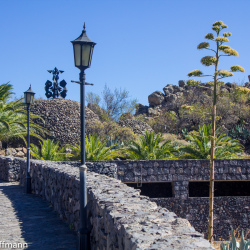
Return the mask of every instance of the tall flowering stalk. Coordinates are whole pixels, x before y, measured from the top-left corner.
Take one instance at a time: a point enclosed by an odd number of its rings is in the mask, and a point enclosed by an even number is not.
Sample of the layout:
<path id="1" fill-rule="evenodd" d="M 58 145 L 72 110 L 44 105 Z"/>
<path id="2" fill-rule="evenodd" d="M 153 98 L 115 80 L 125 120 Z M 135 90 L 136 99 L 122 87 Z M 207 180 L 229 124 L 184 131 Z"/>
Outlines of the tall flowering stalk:
<path id="1" fill-rule="evenodd" d="M 214 171 L 215 149 L 215 145 L 216 117 L 216 113 L 217 91 L 218 85 L 224 84 L 220 80 L 224 78 L 233 76 L 233 72 L 244 72 L 245 70 L 241 66 L 235 65 L 231 66 L 230 71 L 218 69 L 219 61 L 221 57 L 226 56 L 238 56 L 238 52 L 227 45 L 224 45 L 224 43 L 229 42 L 228 36 L 229 38 L 232 34 L 229 32 L 224 32 L 221 37 L 220 32 L 228 26 L 221 21 L 216 21 L 212 26 L 212 30 L 216 33 L 216 37 L 213 33 L 208 33 L 205 37 L 206 39 L 215 42 L 215 49 L 210 48 L 210 44 L 207 42 L 203 42 L 198 45 L 196 49 L 205 49 L 213 52 L 213 56 L 206 56 L 201 59 L 201 63 L 206 66 L 214 66 L 214 73 L 211 75 L 204 75 L 201 71 L 197 69 L 192 71 L 188 73 L 188 76 L 201 77 L 211 76 L 213 79 L 213 96 L 212 119 L 212 127 L 211 146 L 210 169 L 210 176 L 209 199 L 209 218 L 208 239 L 211 243 L 213 240 L 213 221 L 214 199 Z"/>

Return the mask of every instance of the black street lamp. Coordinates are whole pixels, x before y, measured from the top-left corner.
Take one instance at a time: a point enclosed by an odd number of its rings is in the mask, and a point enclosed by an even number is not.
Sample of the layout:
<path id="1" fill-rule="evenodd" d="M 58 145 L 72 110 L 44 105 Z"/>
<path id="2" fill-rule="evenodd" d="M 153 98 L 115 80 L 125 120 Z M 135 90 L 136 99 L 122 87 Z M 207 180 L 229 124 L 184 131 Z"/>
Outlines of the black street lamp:
<path id="1" fill-rule="evenodd" d="M 24 93 L 24 101 L 26 105 L 27 103 L 27 166 L 26 170 L 25 187 L 26 193 L 31 193 L 31 185 L 30 168 L 30 130 L 30 106 L 33 102 L 34 97 L 35 93 L 32 90 L 30 84 L 30 88 L 25 92 Z"/>
<path id="2" fill-rule="evenodd" d="M 83 30 L 81 34 L 78 38 L 70 42 L 73 44 L 74 56 L 75 67 L 80 68 L 79 82 L 73 81 L 80 84 L 80 101 L 81 133 L 81 155 L 80 178 L 80 228 L 78 232 L 79 241 L 78 249 L 84 250 L 89 249 L 88 242 L 88 225 L 87 220 L 88 222 L 87 207 L 87 188 L 86 183 L 87 167 L 85 164 L 85 85 L 91 85 L 85 82 L 85 75 L 84 71 L 91 66 L 91 61 L 92 57 L 93 49 L 96 44 L 88 38 L 85 28 L 85 24 L 84 22 Z"/>

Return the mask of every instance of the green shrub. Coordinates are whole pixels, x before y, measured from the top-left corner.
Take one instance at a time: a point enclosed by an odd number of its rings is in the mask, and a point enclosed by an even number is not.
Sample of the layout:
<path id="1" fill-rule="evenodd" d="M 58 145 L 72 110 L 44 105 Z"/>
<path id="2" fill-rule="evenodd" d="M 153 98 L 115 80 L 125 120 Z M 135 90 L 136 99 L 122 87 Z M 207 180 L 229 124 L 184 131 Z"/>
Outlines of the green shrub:
<path id="1" fill-rule="evenodd" d="M 150 133 L 146 131 L 144 136 L 140 136 L 138 141 L 131 141 L 129 145 L 123 150 L 124 154 L 128 159 L 137 160 L 151 160 L 160 159 L 158 160 L 172 159 L 177 158 L 176 154 L 177 156 L 178 151 L 172 144 L 170 140 L 165 141 L 162 145 L 161 143 L 163 139 L 162 135 L 159 133 L 155 135 L 154 131 Z"/>
<path id="2" fill-rule="evenodd" d="M 88 161 L 92 161 L 111 160 L 120 156 L 119 150 L 115 149 L 116 144 L 112 144 L 114 145 L 107 147 L 106 145 L 106 141 L 102 142 L 101 141 L 99 137 L 94 135 L 93 136 L 89 135 L 89 138 L 87 135 L 85 138 L 85 160 Z M 70 157 L 74 160 L 80 160 L 81 156 L 81 148 L 80 144 L 76 144 L 74 145 L 70 145 L 70 147 L 73 151 Z"/>
<path id="3" fill-rule="evenodd" d="M 59 161 L 63 161 L 68 159 L 69 156 L 70 155 L 65 152 L 67 146 L 65 146 L 60 149 L 59 144 L 58 142 L 54 142 L 54 141 L 49 139 L 40 141 L 40 147 L 37 146 L 33 144 L 30 145 L 31 153 L 31 154 L 35 159 L 42 160 Z"/>

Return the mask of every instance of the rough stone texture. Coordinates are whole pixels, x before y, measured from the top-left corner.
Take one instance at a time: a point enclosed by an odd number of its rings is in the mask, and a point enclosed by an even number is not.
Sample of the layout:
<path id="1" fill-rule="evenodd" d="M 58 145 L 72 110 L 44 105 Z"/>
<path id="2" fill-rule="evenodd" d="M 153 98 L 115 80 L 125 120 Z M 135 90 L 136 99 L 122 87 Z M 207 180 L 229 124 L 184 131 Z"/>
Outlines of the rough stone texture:
<path id="1" fill-rule="evenodd" d="M 163 93 L 160 92 L 160 91 L 156 91 L 154 92 L 148 96 L 148 101 L 150 106 L 154 106 L 159 105 L 164 101 L 164 97 Z"/>
<path id="2" fill-rule="evenodd" d="M 20 162 L 21 158 L 16 158 L 9 156 L 0 156 L 0 180 L 9 181 L 19 181 L 20 179 Z M 24 164 L 23 162 L 22 164 Z"/>
<path id="3" fill-rule="evenodd" d="M 152 108 L 151 112 L 151 116 L 155 116 L 159 115 L 159 108 L 161 112 L 171 110 L 176 110 L 176 102 L 183 96 L 187 96 L 191 93 L 196 93 L 196 95 L 199 95 L 203 103 L 208 101 L 205 100 L 212 95 L 212 85 L 205 83 L 201 83 L 200 86 L 191 85 L 187 85 L 185 81 L 181 80 L 178 83 L 179 86 L 170 84 L 166 85 L 163 89 L 163 93 L 160 91 L 156 91 L 148 96 L 149 107 L 139 104 L 135 114 L 136 115 L 144 114 L 145 115 L 150 115 L 148 111 L 150 107 Z M 237 86 L 233 83 L 227 83 L 224 85 L 220 86 L 221 91 L 226 93 L 231 92 Z M 245 86 L 250 86 L 246 82 Z"/>
<path id="4" fill-rule="evenodd" d="M 168 182 L 172 182 L 172 188 L 173 198 L 162 198 L 154 199 L 158 205 L 164 206 L 171 211 L 175 212 L 179 216 L 188 219 L 197 231 L 206 234 L 207 230 L 208 198 L 190 198 L 188 189 L 189 181 L 209 181 L 209 160 L 172 160 L 164 161 L 156 160 L 154 161 L 125 161 L 95 162 L 87 163 L 89 170 L 117 178 L 123 182 L 127 183 Z M 232 225 L 234 229 L 239 227 L 245 231 L 250 230 L 250 197 L 215 197 L 215 227 L 216 237 L 221 237 L 228 240 L 229 230 L 228 224 Z M 250 160 L 242 159 L 238 160 L 216 160 L 215 165 L 215 180 L 228 181 L 250 181 Z M 9 180 L 15 180 L 20 178 L 19 169 L 20 159 L 8 157 L 0 157 L 0 179 Z M 79 167 L 79 163 L 74 162 L 68 164 Z"/>
<path id="5" fill-rule="evenodd" d="M 1 150 L 0 151 L 0 155 L 9 156 L 18 157 L 22 158 L 26 157 L 27 151 L 27 149 L 23 147 L 19 147 L 21 148 L 9 148 Z"/>
<path id="6" fill-rule="evenodd" d="M 166 161 L 127 161 L 117 162 L 118 178 L 126 183 L 155 182 L 171 182 L 172 184 L 174 198 L 163 198 L 153 199 L 158 204 L 174 212 L 180 217 L 188 219 L 195 229 L 202 233 L 207 234 L 208 202 L 208 198 L 189 198 L 189 181 L 208 181 L 210 172 L 209 167 L 209 160 L 170 160 Z M 214 227 L 218 241 L 221 235 L 223 239 L 228 239 L 230 229 L 229 225 L 233 226 L 234 230 L 238 227 L 246 232 L 250 229 L 250 197 L 215 197 L 215 218 Z M 215 180 L 228 181 L 243 181 L 250 180 L 250 160 L 243 159 L 239 160 L 216 160 L 215 165 Z"/>
<path id="7" fill-rule="evenodd" d="M 45 137 L 49 139 L 54 139 L 55 141 L 59 141 L 60 145 L 72 144 L 80 142 L 80 104 L 74 101 L 58 98 L 60 99 L 36 100 L 31 106 L 31 112 L 42 117 L 44 121 L 43 123 L 40 119 L 35 119 L 35 122 L 47 129 L 51 133 Z M 96 122 L 102 120 L 103 117 L 107 116 L 106 112 L 97 105 L 88 105 L 91 108 L 85 107 L 86 134 L 92 134 L 93 130 L 92 129 Z M 120 122 L 119 121 L 119 125 L 128 127 L 136 134 L 142 135 L 146 132 L 144 130 L 153 131 L 151 127 L 147 123 L 140 121 L 136 120 L 132 119 L 127 119 Z M 12 155 L 18 157 L 25 157 L 20 154 L 16 155 L 16 151 L 15 153 L 10 153 L 5 155 Z M 31 138 L 33 143 L 38 144 L 37 139 Z M 1 150 L 0 153 L 1 156 Z"/>
<path id="8" fill-rule="evenodd" d="M 91 172 L 87 172 L 88 201 L 88 205 L 91 229 L 91 244 L 93 249 L 153 249 L 213 249 L 209 242 L 203 239 L 202 235 L 195 230 L 186 219 L 179 218 L 173 213 L 164 208 L 159 207 L 147 197 L 139 195 L 139 191 L 129 187 L 118 180 Z M 34 193 L 43 197 L 49 201 L 62 218 L 75 228 L 79 227 L 79 169 L 69 165 L 57 163 L 31 160 L 31 165 L 32 189 Z M 20 168 L 20 183 L 24 184 L 25 170 L 26 165 L 23 159 L 7 157 L 0 157 L 0 168 L 6 168 L 6 158 L 9 158 L 8 165 L 17 164 L 17 160 Z M 13 163 L 9 162 L 12 158 Z"/>
<path id="9" fill-rule="evenodd" d="M 239 233 L 242 229 L 245 233 L 250 230 L 250 197 L 214 197 L 214 236 L 216 240 L 224 239 L 225 240 L 229 240 L 229 233 L 231 229 L 230 226 L 233 226 L 234 230 L 239 229 Z M 208 224 L 209 202 L 209 198 L 199 197 L 195 198 L 180 199 L 172 198 L 155 198 L 150 200 L 156 202 L 158 206 L 166 207 L 170 211 L 175 212 L 179 216 L 188 220 L 194 227 L 198 232 L 203 232 L 207 239 Z"/>
<path id="10" fill-rule="evenodd" d="M 135 115 L 140 115 L 145 114 L 143 115 L 148 115 L 148 108 L 150 107 L 146 106 L 142 105 L 143 104 L 138 104 L 136 108 L 136 111 Z"/>
<path id="11" fill-rule="evenodd" d="M 51 133 L 46 137 L 53 140 L 60 141 L 61 145 L 78 143 L 80 140 L 80 105 L 78 102 L 60 98 L 57 99 L 37 100 L 31 105 L 31 112 L 42 117 L 45 121 L 43 122 L 37 119 L 36 122 L 40 125 L 47 129 Z M 86 131 L 88 135 L 88 130 L 92 125 L 94 121 L 99 121 L 99 117 L 92 111 L 89 108 L 85 107 Z"/>
<path id="12" fill-rule="evenodd" d="M 117 164 L 115 161 L 113 162 L 100 161 L 96 161 L 94 162 L 86 162 L 86 165 L 88 169 L 88 171 L 94 172 L 100 174 L 106 175 L 110 177 L 118 179 L 117 178 Z M 80 167 L 81 163 L 79 162 L 74 161 L 70 162 L 68 161 L 64 161 L 66 162 L 60 162 L 60 164 L 64 164 L 69 165 L 75 167 Z"/>
<path id="13" fill-rule="evenodd" d="M 185 81 L 183 80 L 179 80 L 178 83 L 179 87 L 185 87 L 183 86 L 187 85 Z"/>
<path id="14" fill-rule="evenodd" d="M 122 127 L 128 127 L 136 134 L 140 135 L 144 135 L 146 130 L 147 131 L 150 132 L 154 130 L 148 125 L 148 124 L 144 122 L 139 120 L 127 119 L 128 120 L 123 120 L 118 122 L 118 124 Z"/>

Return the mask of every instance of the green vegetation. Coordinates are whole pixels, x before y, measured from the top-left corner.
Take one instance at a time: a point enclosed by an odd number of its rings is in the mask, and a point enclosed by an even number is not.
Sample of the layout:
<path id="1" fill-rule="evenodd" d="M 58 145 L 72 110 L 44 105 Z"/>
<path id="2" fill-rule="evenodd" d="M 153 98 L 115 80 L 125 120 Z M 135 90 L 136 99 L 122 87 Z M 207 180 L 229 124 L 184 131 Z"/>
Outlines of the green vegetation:
<path id="1" fill-rule="evenodd" d="M 137 160 L 154 160 L 158 159 L 159 160 L 172 159 L 177 158 L 175 154 L 179 151 L 175 149 L 170 140 L 165 141 L 163 144 L 159 144 L 163 141 L 163 137 L 159 132 L 156 136 L 154 132 L 149 133 L 146 131 L 145 135 L 140 137 L 138 141 L 131 141 L 131 143 L 124 149 L 124 153 L 125 155 L 128 159 Z"/>
<path id="2" fill-rule="evenodd" d="M 179 149 L 185 153 L 179 158 L 186 159 L 210 159 L 211 155 L 211 143 L 212 129 L 212 125 L 204 125 L 199 127 L 199 131 L 193 131 L 188 133 L 186 139 L 190 141 L 190 145 L 185 146 Z M 224 133 L 220 133 L 220 129 L 217 129 L 215 135 L 215 159 L 227 159 L 238 158 L 243 151 L 243 146 L 239 142 L 239 141 L 231 138 Z"/>
<path id="3" fill-rule="evenodd" d="M 240 142 L 244 144 L 249 143 L 250 135 L 250 130 L 248 129 L 243 125 L 237 125 L 229 131 L 229 136 L 230 136 L 235 139 L 239 140 Z"/>
<path id="4" fill-rule="evenodd" d="M 230 243 L 227 243 L 226 245 L 223 243 L 221 243 L 220 248 L 222 250 L 246 250 L 250 249 L 250 241 L 245 240 L 244 238 L 243 231 L 241 235 L 240 243 L 237 242 L 234 234 L 233 228 L 231 226 L 231 239 Z"/>
<path id="5" fill-rule="evenodd" d="M 117 140 L 126 144 L 130 141 L 136 139 L 136 136 L 131 129 L 127 127 L 123 127 L 119 126 L 116 122 L 111 121 L 105 122 L 101 122 L 97 121 L 91 126 L 90 130 L 90 134 L 94 135 L 98 135 L 102 141 L 106 140 L 106 138 L 111 137 L 115 140 Z"/>
<path id="6" fill-rule="evenodd" d="M 88 105 L 91 104 L 99 105 L 100 101 L 102 100 L 103 105 L 103 109 L 105 110 L 109 120 L 113 120 L 117 121 L 122 114 L 127 113 L 133 113 L 135 110 L 136 105 L 137 101 L 136 99 L 130 100 L 129 97 L 129 92 L 124 89 L 125 90 L 115 88 L 115 90 L 113 91 L 105 85 L 104 89 L 102 93 L 102 98 L 95 94 L 91 92 L 87 93 L 86 102 L 87 100 Z"/>
<path id="7" fill-rule="evenodd" d="M 117 144 L 107 147 L 106 146 L 106 141 L 102 142 L 101 142 L 100 138 L 94 135 L 93 136 L 89 135 L 89 139 L 86 135 L 85 140 L 85 157 L 86 161 L 92 161 L 111 160 L 120 156 L 119 150 L 113 148 Z M 74 144 L 76 145 L 72 145 L 68 146 L 74 151 L 71 155 L 71 159 L 74 160 L 80 160 L 81 156 L 81 149 L 80 144 Z"/>
<path id="8" fill-rule="evenodd" d="M 10 142 L 21 139 L 26 145 L 27 125 L 27 111 L 25 110 L 26 106 L 22 101 L 22 98 L 14 101 L 9 101 L 13 93 L 12 91 L 13 89 L 12 85 L 8 83 L 0 85 L 0 140 L 6 148 Z M 41 119 L 40 117 L 33 114 L 31 114 L 30 131 L 30 135 L 37 138 L 41 139 L 44 134 L 44 129 L 38 125 L 33 122 L 33 119 L 36 118 Z"/>
<path id="9" fill-rule="evenodd" d="M 40 146 L 40 147 L 37 146 L 32 143 L 30 146 L 31 151 L 31 155 L 36 159 L 41 160 L 58 161 L 62 161 L 67 160 L 69 155 L 65 152 L 66 146 L 59 149 L 59 145 L 58 142 L 54 142 L 54 141 L 49 139 L 45 140 L 43 138 L 40 142 L 39 140 Z"/>
<path id="10" fill-rule="evenodd" d="M 214 191 L 214 164 L 215 154 L 216 122 L 217 116 L 216 112 L 217 98 L 217 89 L 219 85 L 223 83 L 219 80 L 229 77 L 233 76 L 233 72 L 242 72 L 246 71 L 240 66 L 236 65 L 231 66 L 230 71 L 226 70 L 218 70 L 219 61 L 222 56 L 238 56 L 238 52 L 227 45 L 223 45 L 230 40 L 226 37 L 233 35 L 229 32 L 224 32 L 222 37 L 219 33 L 228 26 L 221 21 L 216 21 L 212 26 L 212 30 L 216 32 L 216 37 L 211 33 L 205 34 L 205 38 L 215 43 L 215 49 L 211 48 L 209 42 L 203 42 L 198 45 L 196 49 L 205 49 L 213 52 L 213 56 L 206 56 L 201 59 L 201 63 L 205 66 L 214 66 L 214 73 L 211 75 L 204 75 L 201 71 L 197 69 L 192 71 L 188 73 L 188 76 L 200 77 L 209 76 L 213 78 L 213 94 L 212 117 L 212 133 L 211 140 L 210 173 L 210 185 L 209 208 L 209 223 L 208 238 L 211 243 L 213 240 L 213 213 Z"/>

